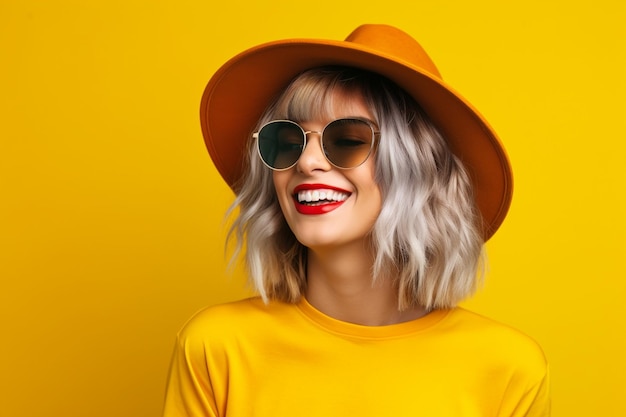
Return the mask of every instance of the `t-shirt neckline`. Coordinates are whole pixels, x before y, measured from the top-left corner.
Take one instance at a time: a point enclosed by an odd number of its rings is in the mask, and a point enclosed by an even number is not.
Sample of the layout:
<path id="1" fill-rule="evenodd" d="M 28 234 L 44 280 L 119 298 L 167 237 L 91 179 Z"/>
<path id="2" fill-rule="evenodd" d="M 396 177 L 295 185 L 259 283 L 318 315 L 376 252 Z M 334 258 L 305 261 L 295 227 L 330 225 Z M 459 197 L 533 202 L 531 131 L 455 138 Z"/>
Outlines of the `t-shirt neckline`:
<path id="1" fill-rule="evenodd" d="M 313 306 L 303 296 L 297 304 L 298 309 L 305 317 L 316 325 L 328 331 L 345 336 L 368 339 L 378 339 L 397 338 L 407 336 L 415 333 L 424 331 L 436 325 L 444 319 L 453 310 L 449 309 L 436 309 L 417 319 L 405 322 L 395 324 L 378 326 L 371 326 L 363 325 L 342 321 L 329 316 L 320 311 Z"/>

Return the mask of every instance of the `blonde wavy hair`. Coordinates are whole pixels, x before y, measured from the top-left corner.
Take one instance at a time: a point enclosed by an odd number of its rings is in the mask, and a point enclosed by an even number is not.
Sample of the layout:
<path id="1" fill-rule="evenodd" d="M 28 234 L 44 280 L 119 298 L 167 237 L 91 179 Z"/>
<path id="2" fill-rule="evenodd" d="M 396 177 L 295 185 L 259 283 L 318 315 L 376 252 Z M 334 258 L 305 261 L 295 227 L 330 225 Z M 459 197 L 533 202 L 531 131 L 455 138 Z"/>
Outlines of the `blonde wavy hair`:
<path id="1" fill-rule="evenodd" d="M 363 96 L 381 131 L 375 154 L 376 178 L 383 197 L 382 209 L 370 235 L 375 257 L 372 272 L 373 279 L 391 279 L 397 289 L 399 310 L 415 306 L 431 309 L 452 307 L 475 291 L 482 272 L 482 239 L 480 217 L 474 201 L 470 179 L 460 160 L 450 151 L 443 136 L 429 120 L 416 101 L 392 82 L 380 75 L 358 69 L 342 67 L 324 67 L 309 70 L 296 77 L 261 117 L 255 130 L 270 120 L 283 119 L 298 121 L 333 118 L 331 96 L 336 91 Z M 234 259 L 245 249 L 245 258 L 251 282 L 265 302 L 276 300 L 293 303 L 298 301 L 306 288 L 307 248 L 298 242 L 282 215 L 272 181 L 272 171 L 261 163 L 254 141 L 250 140 L 245 163 L 247 171 L 237 188 L 237 197 L 228 213 L 237 213 L 228 235 L 228 240 L 236 239 Z"/>

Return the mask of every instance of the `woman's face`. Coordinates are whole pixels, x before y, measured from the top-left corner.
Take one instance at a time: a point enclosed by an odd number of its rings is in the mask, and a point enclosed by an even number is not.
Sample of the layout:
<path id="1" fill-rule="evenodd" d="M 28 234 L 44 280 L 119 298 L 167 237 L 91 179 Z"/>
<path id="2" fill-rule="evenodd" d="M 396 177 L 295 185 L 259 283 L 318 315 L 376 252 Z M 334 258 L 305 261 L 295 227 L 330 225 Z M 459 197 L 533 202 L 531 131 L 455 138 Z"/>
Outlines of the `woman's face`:
<path id="1" fill-rule="evenodd" d="M 311 249 L 331 249 L 346 245 L 366 243 L 369 234 L 381 210 L 382 200 L 379 188 L 375 181 L 375 158 L 373 154 L 360 166 L 350 169 L 339 169 L 330 164 L 325 157 L 321 148 L 319 134 L 311 133 L 307 135 L 307 145 L 295 166 L 285 171 L 274 171 L 273 176 L 274 185 L 282 211 L 290 228 L 300 243 Z M 332 94 L 334 116 L 329 120 L 306 120 L 299 123 L 306 131 L 321 131 L 330 121 L 341 118 L 357 118 L 375 120 L 360 96 L 350 95 L 337 91 Z"/>

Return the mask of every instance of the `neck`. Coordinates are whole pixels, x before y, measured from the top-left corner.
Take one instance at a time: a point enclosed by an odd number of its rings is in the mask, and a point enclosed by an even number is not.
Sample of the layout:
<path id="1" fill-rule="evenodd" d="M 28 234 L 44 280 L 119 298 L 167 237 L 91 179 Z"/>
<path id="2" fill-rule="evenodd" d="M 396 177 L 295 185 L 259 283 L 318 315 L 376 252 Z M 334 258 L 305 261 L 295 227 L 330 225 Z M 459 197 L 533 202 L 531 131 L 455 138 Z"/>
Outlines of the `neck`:
<path id="1" fill-rule="evenodd" d="M 397 290 L 389 278 L 380 278 L 374 281 L 372 274 L 373 257 L 371 251 L 353 247 L 340 250 L 318 251 L 309 249 L 308 255 L 307 284 L 306 297 L 309 303 L 324 314 L 339 320 L 362 325 L 375 326 L 388 325 L 413 320 L 425 315 L 425 310 L 420 307 L 399 311 Z"/>

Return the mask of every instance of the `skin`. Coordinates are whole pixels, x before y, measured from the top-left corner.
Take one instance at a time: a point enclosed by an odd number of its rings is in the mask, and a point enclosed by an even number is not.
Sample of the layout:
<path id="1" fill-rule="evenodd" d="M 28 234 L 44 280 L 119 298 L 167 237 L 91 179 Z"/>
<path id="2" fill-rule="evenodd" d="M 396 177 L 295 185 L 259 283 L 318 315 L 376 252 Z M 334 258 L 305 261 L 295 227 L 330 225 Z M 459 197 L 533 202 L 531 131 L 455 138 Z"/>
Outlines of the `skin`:
<path id="1" fill-rule="evenodd" d="M 307 146 L 295 166 L 288 170 L 274 172 L 273 181 L 282 211 L 292 231 L 300 242 L 309 248 L 307 276 L 308 284 L 305 295 L 308 302 L 320 311 L 336 319 L 358 324 L 374 326 L 394 324 L 419 318 L 426 313 L 421 307 L 399 312 L 396 291 L 390 281 L 381 279 L 372 283 L 372 273 L 373 256 L 369 235 L 380 212 L 382 204 L 381 192 L 375 180 L 375 157 L 371 154 L 366 162 L 358 167 L 346 170 L 336 168 L 327 161 L 323 154 L 318 133 L 310 133 L 307 138 Z M 298 211 L 293 197 L 295 188 L 304 184 L 314 184 L 325 185 L 347 191 L 351 194 L 340 206 L 325 214 L 304 214 Z M 299 123 L 305 130 L 320 131 L 329 122 L 337 118 L 354 117 L 375 120 L 361 97 L 347 96 L 343 92 L 335 91 L 331 101 L 335 103 L 333 119 L 327 120 L 311 120 Z"/>

